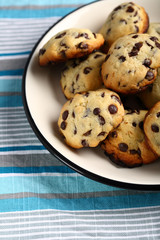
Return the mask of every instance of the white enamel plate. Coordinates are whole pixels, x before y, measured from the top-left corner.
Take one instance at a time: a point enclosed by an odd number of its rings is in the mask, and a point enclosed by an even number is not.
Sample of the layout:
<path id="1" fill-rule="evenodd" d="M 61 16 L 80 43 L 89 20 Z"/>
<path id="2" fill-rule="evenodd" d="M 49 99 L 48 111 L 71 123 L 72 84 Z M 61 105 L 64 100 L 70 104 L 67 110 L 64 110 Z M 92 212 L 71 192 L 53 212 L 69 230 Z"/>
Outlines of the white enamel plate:
<path id="1" fill-rule="evenodd" d="M 60 160 L 67 165 L 78 172 L 90 178 L 103 183 L 119 187 L 126 188 L 146 190 L 160 190 L 160 161 L 144 166 L 131 169 L 118 167 L 113 164 L 105 155 L 103 151 L 100 147 L 94 148 L 87 148 L 76 150 L 70 148 L 64 143 L 63 139 L 58 130 L 57 122 L 62 105 L 66 102 L 66 100 L 60 88 L 60 67 L 39 67 L 38 58 L 39 49 L 54 35 L 60 31 L 65 29 L 74 27 L 79 28 L 88 28 L 94 32 L 98 32 L 109 13 L 118 5 L 125 1 L 119 0 L 107 0 L 103 1 L 98 1 L 82 7 L 68 15 L 48 30 L 35 46 L 27 62 L 23 79 L 23 87 L 22 87 L 24 107 L 29 121 L 33 129 L 40 140 L 49 151 Z M 151 22 L 156 22 L 160 21 L 159 13 L 160 5 L 160 0 L 135 0 L 134 2 L 144 7 L 148 14 Z"/>

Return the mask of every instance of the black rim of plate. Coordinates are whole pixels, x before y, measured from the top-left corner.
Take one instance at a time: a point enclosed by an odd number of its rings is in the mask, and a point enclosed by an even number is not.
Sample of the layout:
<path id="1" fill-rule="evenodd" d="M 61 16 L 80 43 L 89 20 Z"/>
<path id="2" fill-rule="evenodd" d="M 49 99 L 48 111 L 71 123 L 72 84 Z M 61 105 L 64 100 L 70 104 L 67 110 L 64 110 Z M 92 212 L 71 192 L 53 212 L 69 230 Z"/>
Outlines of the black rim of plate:
<path id="1" fill-rule="evenodd" d="M 33 119 L 30 112 L 27 101 L 25 87 L 26 80 L 26 76 L 29 64 L 34 52 L 38 45 L 47 33 L 56 25 L 60 22 L 62 21 L 68 16 L 76 12 L 80 9 L 84 7 L 88 6 L 92 4 L 96 4 L 99 0 L 84 5 L 77 8 L 68 14 L 63 17 L 49 28 L 36 43 L 29 56 L 27 62 L 25 66 L 24 71 L 22 82 L 22 99 L 26 116 L 33 130 L 38 138 L 48 151 L 53 155 L 59 160 L 72 169 L 77 172 L 84 176 L 101 183 L 108 185 L 125 189 L 139 190 L 148 191 L 156 191 L 160 190 L 160 186 L 159 184 L 155 185 L 150 185 L 138 184 L 123 182 L 115 180 L 114 180 L 104 177 L 98 175 L 88 171 L 75 164 L 68 159 L 57 151 L 46 139 L 41 133 L 37 127 L 36 124 Z"/>

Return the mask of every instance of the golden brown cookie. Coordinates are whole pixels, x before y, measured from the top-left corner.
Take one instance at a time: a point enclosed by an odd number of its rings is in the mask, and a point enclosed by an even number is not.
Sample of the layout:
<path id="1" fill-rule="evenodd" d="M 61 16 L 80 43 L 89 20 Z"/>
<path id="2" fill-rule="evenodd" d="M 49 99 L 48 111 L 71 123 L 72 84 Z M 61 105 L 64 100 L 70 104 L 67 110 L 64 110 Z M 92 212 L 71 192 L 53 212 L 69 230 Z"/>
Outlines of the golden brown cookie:
<path id="1" fill-rule="evenodd" d="M 143 121 L 147 112 L 146 110 L 142 110 L 138 111 L 125 111 L 124 119 L 122 122 L 116 129 L 112 130 L 106 139 L 101 145 L 112 161 L 121 166 L 126 167 L 135 167 L 150 163 L 156 160 L 158 157 L 148 146 L 146 142 L 144 133 L 143 128 Z"/>
<path id="2" fill-rule="evenodd" d="M 134 33 L 144 33 L 147 31 L 149 24 L 149 19 L 148 15 L 143 7 L 139 6 L 139 5 L 132 2 L 125 2 L 116 7 L 109 15 L 106 20 L 100 31 L 100 33 L 104 36 L 105 42 L 105 43 L 108 47 L 109 48 L 114 41 L 123 36 L 126 35 Z"/>
<path id="3" fill-rule="evenodd" d="M 76 59 L 67 61 L 63 71 L 62 72 L 60 81 L 62 90 L 67 99 L 69 99 L 73 97 L 76 93 L 86 91 L 95 90 L 99 88 L 102 88 L 103 83 L 100 72 L 101 66 L 104 61 L 104 60 L 106 56 L 107 55 L 97 51 L 89 55 L 84 59 Z"/>
<path id="4" fill-rule="evenodd" d="M 96 147 L 101 141 L 105 139 L 109 132 L 120 124 L 123 118 L 124 113 L 124 109 L 120 99 L 118 95 L 112 91 L 105 89 L 98 89 L 100 90 L 84 92 L 80 94 L 78 93 L 70 100 L 65 103 L 61 110 L 58 122 L 59 129 L 65 138 L 66 143 L 70 146 L 74 148 L 91 147 Z"/>
<path id="5" fill-rule="evenodd" d="M 125 36 L 120 38 L 112 44 L 111 48 L 110 48 L 105 61 L 102 65 L 102 78 L 105 86 L 108 88 L 120 93 L 127 94 L 131 94 L 139 92 L 145 89 L 149 85 L 153 83 L 157 75 L 157 69 L 160 65 L 160 41 L 156 37 L 145 34 L 130 34 L 132 35 Z"/>
<path id="6" fill-rule="evenodd" d="M 58 33 L 54 36 L 40 49 L 39 54 L 39 64 L 42 66 L 46 65 L 51 62 L 51 63 L 67 61 L 65 60 L 75 58 L 81 57 L 87 55 L 93 51 L 93 50 L 98 49 L 103 45 L 104 41 L 104 39 L 102 35 L 97 33 L 94 33 L 88 29 L 84 29 L 72 28 L 70 29 L 64 30 Z"/>

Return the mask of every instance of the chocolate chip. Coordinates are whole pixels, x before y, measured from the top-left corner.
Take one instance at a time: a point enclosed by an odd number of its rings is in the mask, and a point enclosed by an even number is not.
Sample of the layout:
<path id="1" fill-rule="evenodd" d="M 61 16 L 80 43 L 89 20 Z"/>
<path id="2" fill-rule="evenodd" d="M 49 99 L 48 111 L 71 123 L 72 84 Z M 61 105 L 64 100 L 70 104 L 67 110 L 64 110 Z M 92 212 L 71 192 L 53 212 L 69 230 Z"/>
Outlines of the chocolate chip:
<path id="1" fill-rule="evenodd" d="M 94 32 L 92 33 L 95 39 L 97 38 L 96 34 Z"/>
<path id="2" fill-rule="evenodd" d="M 90 39 L 87 33 L 79 33 L 75 38 L 83 37 L 87 39 Z"/>
<path id="3" fill-rule="evenodd" d="M 134 39 L 139 37 L 137 36 L 139 35 L 135 35 L 131 37 L 134 38 Z"/>
<path id="4" fill-rule="evenodd" d="M 104 97 L 105 96 L 105 92 L 104 91 L 101 95 L 101 97 Z"/>
<path id="5" fill-rule="evenodd" d="M 143 45 L 143 42 L 139 42 L 135 44 L 132 49 L 130 53 L 129 52 L 129 57 L 135 56 L 139 54 L 138 53 L 140 49 Z"/>
<path id="6" fill-rule="evenodd" d="M 157 118 L 159 118 L 160 116 L 160 112 L 159 112 L 156 114 Z"/>
<path id="7" fill-rule="evenodd" d="M 57 39 L 61 38 L 66 35 L 66 32 L 64 32 L 60 34 L 55 37 L 55 39 Z"/>
<path id="8" fill-rule="evenodd" d="M 64 59 L 66 56 L 66 50 L 61 50 L 60 53 Z"/>
<path id="9" fill-rule="evenodd" d="M 96 54 L 94 57 L 95 59 L 101 57 L 103 55 L 100 54 Z"/>
<path id="10" fill-rule="evenodd" d="M 150 80 L 154 79 L 154 73 L 150 70 L 149 70 L 146 75 L 145 78 L 146 79 L 150 81 Z"/>
<path id="11" fill-rule="evenodd" d="M 139 122 L 139 127 L 142 131 L 143 129 L 143 121 Z"/>
<path id="12" fill-rule="evenodd" d="M 130 154 L 134 155 L 137 154 L 137 150 L 133 149 L 131 149 L 130 152 Z"/>
<path id="13" fill-rule="evenodd" d="M 91 133 L 92 129 L 88 131 L 83 134 L 83 136 L 89 136 Z"/>
<path id="14" fill-rule="evenodd" d="M 64 121 L 60 123 L 62 124 L 60 125 L 61 129 L 65 130 L 67 125 L 68 124 Z"/>
<path id="15" fill-rule="evenodd" d="M 110 56 L 110 54 L 108 54 L 105 58 L 104 62 L 105 61 L 106 62 Z"/>
<path id="16" fill-rule="evenodd" d="M 120 98 L 117 96 L 113 94 L 112 93 L 111 98 L 114 99 L 119 102 L 120 106 L 122 104 Z"/>
<path id="17" fill-rule="evenodd" d="M 119 6 L 115 8 L 114 11 L 117 11 L 121 9 L 121 6 Z"/>
<path id="18" fill-rule="evenodd" d="M 77 82 L 79 78 L 79 74 L 77 74 L 76 79 Z"/>
<path id="19" fill-rule="evenodd" d="M 124 56 L 120 56 L 118 59 L 122 62 L 126 61 L 126 57 Z"/>
<path id="20" fill-rule="evenodd" d="M 84 73 L 85 74 L 91 73 L 89 72 L 93 69 L 90 67 L 85 67 L 83 71 Z"/>
<path id="21" fill-rule="evenodd" d="M 141 152 L 140 148 L 138 148 L 137 153 L 140 157 L 141 156 Z"/>
<path id="22" fill-rule="evenodd" d="M 98 115 L 99 120 L 100 124 L 100 125 L 104 125 L 105 123 L 105 119 L 100 115 Z"/>
<path id="23" fill-rule="evenodd" d="M 111 132 L 111 137 L 113 138 L 117 138 L 118 135 L 116 131 L 112 131 L 114 132 Z"/>
<path id="24" fill-rule="evenodd" d="M 105 136 L 106 132 L 102 131 L 103 132 L 101 132 L 96 136 Z"/>
<path id="25" fill-rule="evenodd" d="M 136 31 L 138 34 L 139 30 L 139 28 L 136 24 L 135 26 Z"/>
<path id="26" fill-rule="evenodd" d="M 158 47 L 160 50 L 160 43 L 156 41 L 155 43 L 156 47 Z"/>
<path id="27" fill-rule="evenodd" d="M 73 110 L 72 115 L 72 117 L 75 118 L 75 112 Z"/>
<path id="28" fill-rule="evenodd" d="M 152 50 L 154 48 L 151 44 L 146 41 L 145 42 L 151 49 Z"/>
<path id="29" fill-rule="evenodd" d="M 77 127 L 75 125 L 74 134 L 75 136 L 77 133 Z"/>
<path id="30" fill-rule="evenodd" d="M 128 148 L 128 145 L 125 143 L 120 143 L 118 146 L 120 150 L 120 151 L 125 152 L 127 152 Z"/>
<path id="31" fill-rule="evenodd" d="M 96 115 L 99 115 L 100 111 L 101 112 L 100 108 L 94 108 L 93 112 L 95 116 Z"/>
<path id="32" fill-rule="evenodd" d="M 151 130 L 154 132 L 157 132 L 155 133 L 159 132 L 159 126 L 156 124 L 152 124 L 151 126 Z"/>
<path id="33" fill-rule="evenodd" d="M 136 122 L 132 122 L 132 126 L 135 127 L 137 126 L 137 123 Z"/>
<path id="34" fill-rule="evenodd" d="M 117 50 L 121 49 L 121 46 L 115 46 L 114 50 L 115 49 L 117 49 Z"/>
<path id="35" fill-rule="evenodd" d="M 39 56 L 44 54 L 46 51 L 46 49 L 42 49 L 44 48 L 40 49 L 39 54 Z"/>
<path id="36" fill-rule="evenodd" d="M 106 74 L 105 77 L 107 79 L 109 75 L 110 74 Z"/>
<path id="37" fill-rule="evenodd" d="M 89 92 L 85 92 L 84 96 L 87 97 L 89 96 Z"/>
<path id="38" fill-rule="evenodd" d="M 137 20 L 133 22 L 135 23 L 134 24 L 138 23 L 138 20 Z"/>
<path id="39" fill-rule="evenodd" d="M 159 39 L 158 38 L 154 36 L 149 39 L 152 40 L 154 42 L 155 42 Z"/>
<path id="40" fill-rule="evenodd" d="M 137 16 L 138 12 L 136 11 L 134 15 L 134 17 Z"/>
<path id="41" fill-rule="evenodd" d="M 134 12 L 134 8 L 130 6 L 129 5 L 126 11 L 127 12 L 131 12 L 129 13 Z"/>
<path id="42" fill-rule="evenodd" d="M 88 147 L 89 145 L 85 139 L 84 138 L 81 142 L 82 146 L 84 147 Z"/>
<path id="43" fill-rule="evenodd" d="M 88 49 L 88 44 L 84 43 L 85 42 L 80 42 L 77 47 L 81 49 Z"/>
<path id="44" fill-rule="evenodd" d="M 67 48 L 69 47 L 66 45 L 67 44 L 62 41 L 60 44 L 60 46 Z"/>
<path id="45" fill-rule="evenodd" d="M 149 67 L 151 65 L 152 61 L 153 60 L 147 58 L 145 59 L 144 60 L 143 65 L 147 67 Z"/>
<path id="46" fill-rule="evenodd" d="M 63 112 L 62 117 L 63 120 L 66 120 L 68 116 L 69 112 L 68 110 L 67 110 Z"/>
<path id="47" fill-rule="evenodd" d="M 110 105 L 109 105 L 108 109 L 111 115 L 112 114 L 116 114 L 118 110 L 117 106 L 116 106 L 112 104 Z"/>

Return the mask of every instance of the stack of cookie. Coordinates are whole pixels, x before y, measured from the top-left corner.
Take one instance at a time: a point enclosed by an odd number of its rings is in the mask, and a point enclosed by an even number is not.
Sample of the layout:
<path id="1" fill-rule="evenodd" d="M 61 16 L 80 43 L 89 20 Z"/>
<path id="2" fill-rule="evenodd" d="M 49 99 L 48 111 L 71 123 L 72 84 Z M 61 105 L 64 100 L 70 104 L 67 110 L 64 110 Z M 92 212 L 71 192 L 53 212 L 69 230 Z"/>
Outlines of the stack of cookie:
<path id="1" fill-rule="evenodd" d="M 74 148 L 95 147 L 100 145 L 110 159 L 117 164 L 124 167 L 135 167 L 150 163 L 156 160 L 160 155 L 159 144 L 160 146 L 160 102 L 160 98 L 156 98 L 156 104 L 153 100 L 149 112 L 145 101 L 151 90 L 156 88 L 157 84 L 160 65 L 160 43 L 158 35 L 158 25 L 150 24 L 148 15 L 143 7 L 131 2 L 118 5 L 109 15 L 98 33 L 94 33 L 88 29 L 68 29 L 58 33 L 47 42 L 39 52 L 39 62 L 40 66 L 44 66 L 50 63 L 54 65 L 58 62 L 64 62 L 64 69 L 62 70 L 60 84 L 65 97 L 68 99 L 62 108 L 60 114 L 58 121 L 58 127 L 68 145 Z M 141 108 L 134 107 L 134 104 L 128 105 L 127 104 L 131 94 L 134 103 L 140 98 L 142 101 Z"/>

